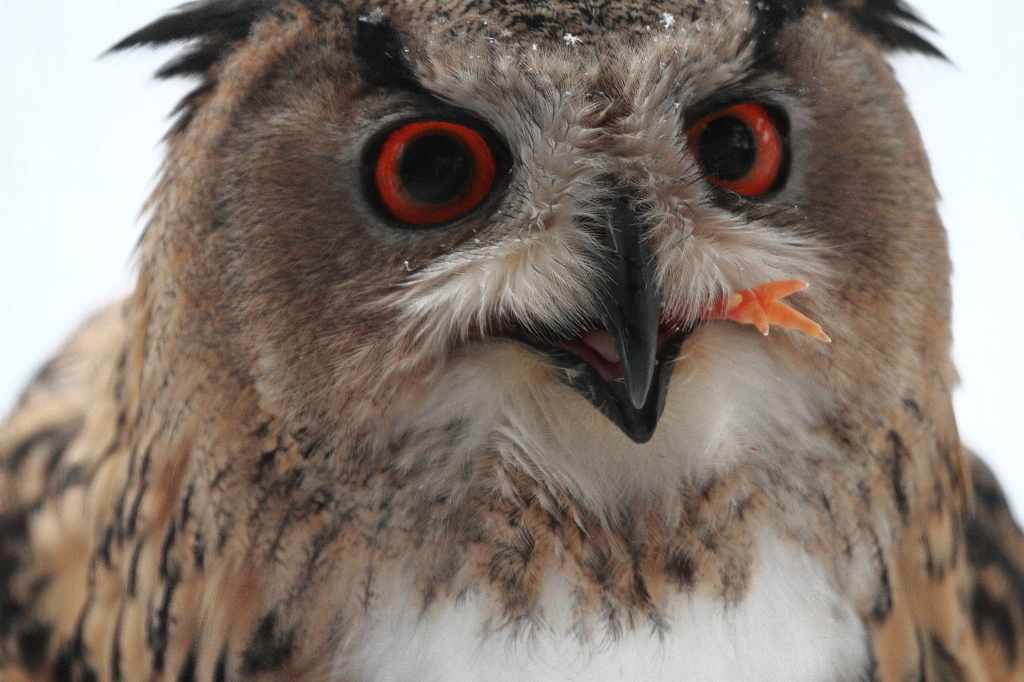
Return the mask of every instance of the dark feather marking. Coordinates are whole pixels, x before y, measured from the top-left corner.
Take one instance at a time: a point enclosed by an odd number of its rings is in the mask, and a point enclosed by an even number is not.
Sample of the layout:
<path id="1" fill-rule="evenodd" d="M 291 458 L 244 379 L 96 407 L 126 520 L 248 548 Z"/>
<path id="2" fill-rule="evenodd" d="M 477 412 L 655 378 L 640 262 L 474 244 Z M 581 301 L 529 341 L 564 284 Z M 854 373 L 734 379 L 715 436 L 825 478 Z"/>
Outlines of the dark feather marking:
<path id="1" fill-rule="evenodd" d="M 353 512 L 349 511 L 341 518 L 337 518 L 318 533 L 311 542 L 307 551 L 306 570 L 307 578 L 312 579 L 324 550 L 328 548 L 344 527 L 348 525 Z"/>
<path id="2" fill-rule="evenodd" d="M 993 537 L 986 522 L 992 523 L 996 521 L 987 517 L 993 515 L 1010 515 L 1005 499 L 993 475 L 979 459 L 975 458 L 972 464 L 972 473 L 975 495 L 983 498 L 987 497 L 987 501 L 983 508 L 975 508 L 975 514 L 968 523 L 965 530 L 968 560 L 974 567 L 996 566 L 1009 582 L 1016 599 L 1024 604 L 1024 576 L 1015 562 L 998 539 Z M 1019 530 L 1014 528 L 1019 541 Z"/>
<path id="3" fill-rule="evenodd" d="M 49 453 L 45 470 L 46 474 L 50 475 L 58 465 L 71 441 L 78 433 L 82 425 L 82 419 L 80 418 L 61 425 L 52 427 L 38 432 L 22 442 L 5 458 L 4 465 L 9 471 L 16 473 L 24 463 L 30 454 L 40 449 L 44 449 Z"/>
<path id="4" fill-rule="evenodd" d="M 253 478 L 253 483 L 260 483 L 264 480 L 267 471 L 273 464 L 276 458 L 277 450 L 269 450 L 262 453 L 257 463 L 256 472 Z"/>
<path id="5" fill-rule="evenodd" d="M 871 638 L 868 635 L 865 639 L 866 649 L 868 653 L 868 661 L 866 662 L 861 675 L 862 682 L 880 682 L 878 675 L 878 664 Z"/>
<path id="6" fill-rule="evenodd" d="M 129 513 L 127 521 L 124 525 L 124 536 L 121 540 L 132 538 L 135 534 L 142 502 L 148 485 L 148 475 L 151 461 L 152 451 L 152 445 L 146 449 L 142 459 L 138 476 L 138 481 L 136 494 Z"/>
<path id="7" fill-rule="evenodd" d="M 1017 657 L 1017 646 L 1016 629 L 1010 612 L 1006 605 L 995 600 L 981 584 L 976 584 L 973 593 L 971 601 L 971 609 L 974 628 L 979 638 L 984 638 L 985 630 L 991 630 L 1000 641 L 1010 663 L 1015 662 Z"/>
<path id="8" fill-rule="evenodd" d="M 183 529 L 191 517 L 191 502 L 195 491 L 195 487 L 194 483 L 190 483 L 187 488 L 181 504 L 180 524 Z"/>
<path id="9" fill-rule="evenodd" d="M 372 560 L 367 562 L 366 567 L 366 575 L 360 599 L 360 603 L 362 608 L 365 613 L 369 613 L 375 594 L 373 589 L 375 573 L 375 568 Z M 433 599 L 432 586 L 429 583 L 424 590 L 424 609 Z"/>
<path id="10" fill-rule="evenodd" d="M 168 79 L 180 76 L 187 76 L 204 73 L 218 61 L 223 55 L 223 48 L 216 45 L 200 45 L 180 55 L 163 66 L 154 74 L 157 79 Z"/>
<path id="11" fill-rule="evenodd" d="M 323 442 L 323 439 L 318 437 L 310 440 L 310 442 L 302 444 L 299 450 L 300 456 L 304 459 L 308 459 L 319 449 Z"/>
<path id="12" fill-rule="evenodd" d="M 229 464 L 224 468 L 219 470 L 209 484 L 209 488 L 213 490 L 223 490 L 222 484 L 228 473 L 232 471 L 233 467 Z"/>
<path id="13" fill-rule="evenodd" d="M 271 422 L 268 420 L 261 422 L 259 426 L 253 431 L 251 435 L 255 438 L 261 439 L 268 436 L 270 432 L 270 426 Z"/>
<path id="14" fill-rule="evenodd" d="M 920 405 L 913 397 L 908 397 L 904 399 L 903 404 L 907 411 L 916 421 L 921 422 L 925 420 L 925 417 Z"/>
<path id="15" fill-rule="evenodd" d="M 334 495 L 328 488 L 322 487 L 313 491 L 310 495 L 308 501 L 311 507 L 312 513 L 322 513 L 334 500 Z"/>
<path id="16" fill-rule="evenodd" d="M 53 480 L 47 493 L 47 497 L 58 497 L 66 492 L 71 488 L 89 483 L 91 481 L 93 468 L 82 464 L 78 464 L 61 468 Z"/>
<path id="17" fill-rule="evenodd" d="M 810 0 L 774 0 L 767 2 L 757 2 L 753 4 L 755 19 L 754 27 L 747 39 L 754 42 L 754 61 L 769 69 L 773 63 L 772 55 L 775 41 L 777 36 L 786 25 L 804 16 L 810 5 Z"/>
<path id="18" fill-rule="evenodd" d="M 55 660 L 51 670 L 52 682 L 96 682 L 97 676 L 95 672 L 85 661 L 85 650 L 82 632 L 84 619 L 88 609 L 86 609 L 79 619 L 75 634 L 67 644 L 63 647 Z"/>
<path id="19" fill-rule="evenodd" d="M 181 668 L 177 677 L 177 682 L 196 682 L 196 674 L 198 651 L 198 644 L 193 644 L 189 651 L 185 661 Z"/>
<path id="20" fill-rule="evenodd" d="M 176 573 L 168 577 L 160 606 L 155 614 L 151 614 L 147 624 L 147 631 L 146 636 L 147 644 L 152 651 L 152 659 L 153 667 L 158 673 L 162 673 L 164 668 L 170 620 L 170 607 L 177 587 L 180 581 L 180 575 Z"/>
<path id="21" fill-rule="evenodd" d="M 881 564 L 879 578 L 880 591 L 878 595 L 871 614 L 873 619 L 879 622 L 885 621 L 892 609 L 893 604 L 892 593 L 888 569 L 885 565 L 883 560 L 880 558 Z"/>
<path id="22" fill-rule="evenodd" d="M 26 668 L 32 671 L 39 671 L 43 669 L 47 658 L 46 654 L 52 632 L 52 627 L 42 623 L 32 623 L 22 629 L 18 636 L 18 648 L 22 662 Z"/>
<path id="23" fill-rule="evenodd" d="M 24 561 L 28 542 L 28 511 L 22 510 L 18 512 L 0 515 L 0 636 L 7 637 L 24 616 L 24 606 L 15 597 L 11 590 L 11 586 Z"/>
<path id="24" fill-rule="evenodd" d="M 228 654 L 227 643 L 222 648 L 215 665 L 213 678 L 213 682 L 227 682 L 227 660 Z"/>
<path id="25" fill-rule="evenodd" d="M 651 598 L 642 570 L 643 557 L 641 547 L 633 546 L 630 550 L 632 561 L 632 577 L 631 586 L 635 602 L 639 604 L 641 613 L 649 618 L 649 623 L 661 634 L 666 628 L 666 623 Z M 633 621 L 633 614 L 630 614 L 630 620 Z"/>
<path id="26" fill-rule="evenodd" d="M 72 678 L 74 661 L 70 649 L 66 646 L 59 654 L 56 659 L 52 668 L 52 676 L 53 682 L 74 682 Z"/>
<path id="27" fill-rule="evenodd" d="M 37 672 L 45 666 L 52 628 L 47 624 L 31 619 L 28 614 L 33 598 L 30 594 L 27 604 L 18 599 L 11 587 L 27 559 L 30 511 L 21 510 L 16 512 L 0 515 L 0 640 L 13 639 L 22 663 L 29 670 Z M 0 651 L 6 650 L 8 643 L 0 641 Z"/>
<path id="28" fill-rule="evenodd" d="M 621 641 L 625 631 L 625 625 L 622 620 L 619 608 L 606 597 L 602 597 L 602 610 L 605 622 L 611 641 L 616 642 Z"/>
<path id="29" fill-rule="evenodd" d="M 201 571 L 204 567 L 205 561 L 205 536 L 202 530 L 197 530 L 194 536 L 192 547 L 193 556 L 195 568 Z"/>
<path id="30" fill-rule="evenodd" d="M 500 584 L 503 588 L 503 597 L 506 609 L 511 613 L 519 612 L 528 606 L 529 590 L 524 579 L 535 550 L 535 539 L 529 529 L 524 526 L 514 530 L 510 541 L 501 543 L 499 548 L 495 550 L 488 567 L 491 580 Z"/>
<path id="31" fill-rule="evenodd" d="M 232 531 L 235 523 L 233 515 L 224 511 L 221 515 L 220 524 L 218 530 L 218 535 L 216 549 L 218 555 L 222 552 L 231 536 Z"/>
<path id="32" fill-rule="evenodd" d="M 113 524 L 115 531 L 115 535 L 119 545 L 123 543 L 125 539 L 123 525 L 124 506 L 127 498 L 127 487 L 122 487 L 114 502 L 113 511 Z"/>
<path id="33" fill-rule="evenodd" d="M 258 673 L 277 669 L 287 662 L 292 653 L 294 633 L 290 631 L 285 633 L 277 632 L 275 612 L 270 612 L 263 617 L 259 624 L 242 656 L 242 671 L 245 676 L 253 676 Z"/>
<path id="34" fill-rule="evenodd" d="M 374 86 L 417 91 L 422 91 L 422 87 L 404 56 L 405 52 L 400 38 L 392 23 L 384 17 L 361 17 L 357 23 L 354 52 L 360 64 L 363 77 L 370 84 Z"/>
<path id="35" fill-rule="evenodd" d="M 945 561 L 940 561 L 936 559 L 931 543 L 927 535 L 923 535 L 922 540 L 923 548 L 925 556 L 925 568 L 928 575 L 932 578 L 937 580 L 943 578 L 947 569 L 947 565 Z"/>
<path id="36" fill-rule="evenodd" d="M 58 377 L 62 376 L 62 370 L 65 360 L 64 354 L 58 354 L 45 362 L 35 373 L 30 379 L 18 398 L 17 405 L 19 408 L 32 392 L 38 387 L 45 387 L 50 384 Z"/>
<path id="37" fill-rule="evenodd" d="M 124 601 L 120 607 L 112 639 L 110 658 L 111 676 L 112 682 L 121 682 L 122 678 L 121 661 L 122 656 L 121 651 L 121 634 L 124 612 Z"/>
<path id="38" fill-rule="evenodd" d="M 462 546 L 449 546 L 445 552 L 443 559 L 437 562 L 436 566 L 426 580 L 422 590 L 423 594 L 421 614 L 425 615 L 427 610 L 437 597 L 441 586 L 447 587 L 452 585 L 460 570 L 464 566 L 465 560 L 464 556 L 465 550 Z M 363 597 L 363 605 L 364 611 L 369 611 L 371 602 L 374 595 L 372 590 L 373 574 L 373 565 L 368 563 L 367 570 L 366 586 Z"/>
<path id="39" fill-rule="evenodd" d="M 205 82 L 191 91 L 174 107 L 170 113 L 170 117 L 177 117 L 170 130 L 171 134 L 179 133 L 187 127 L 194 117 L 200 103 L 200 100 L 213 91 L 215 86 L 214 82 Z"/>
<path id="40" fill-rule="evenodd" d="M 273 539 L 269 544 L 265 552 L 266 558 L 269 560 L 274 561 L 279 550 L 281 549 L 283 540 L 288 531 L 293 526 L 306 515 L 303 511 L 304 506 L 300 501 L 293 504 L 285 514 L 279 525 L 276 533 Z"/>
<path id="41" fill-rule="evenodd" d="M 967 554 L 969 562 L 977 568 L 992 566 L 1000 571 L 1010 585 L 1010 600 L 1017 605 L 1018 613 L 1024 606 L 1024 577 L 1012 558 L 1006 552 L 1003 547 L 975 518 L 967 524 Z M 979 633 L 986 628 L 991 628 L 1003 644 L 1011 661 L 1016 659 L 1016 629 L 1008 604 L 997 602 L 978 584 L 972 597 L 971 607 L 975 631 Z"/>
<path id="42" fill-rule="evenodd" d="M 871 617 L 879 622 L 887 618 L 893 606 L 893 598 L 888 567 L 886 563 L 886 559 L 877 535 L 873 529 L 866 528 L 870 535 L 874 549 L 874 557 L 877 564 L 879 587 L 879 592 L 876 596 L 876 601 L 872 608 Z"/>
<path id="43" fill-rule="evenodd" d="M 889 474 L 898 511 L 904 523 L 909 520 L 910 509 L 903 481 L 904 467 L 905 463 L 909 458 L 909 453 L 900 435 L 894 430 L 890 430 L 887 435 L 891 448 L 891 458 L 889 462 Z"/>
<path id="44" fill-rule="evenodd" d="M 937 635 L 933 635 L 930 641 L 932 656 L 933 669 L 937 676 L 935 682 L 963 682 L 965 679 L 964 672 L 960 664 L 955 657 L 945 646 L 941 640 Z"/>
<path id="45" fill-rule="evenodd" d="M 669 553 L 665 563 L 665 569 L 668 573 L 670 578 L 676 582 L 681 588 L 692 586 L 694 578 L 695 568 L 693 559 L 689 551 L 683 548 L 680 548 Z"/>
<path id="46" fill-rule="evenodd" d="M 60 463 L 71 440 L 75 434 L 73 433 L 49 432 L 54 436 L 51 440 L 50 444 L 52 448 L 44 469 L 45 473 L 48 478 L 52 476 Z"/>
<path id="47" fill-rule="evenodd" d="M 991 481 L 979 480 L 979 477 L 975 476 L 974 483 L 974 494 L 975 500 L 981 504 L 990 512 L 996 512 L 1008 508 L 1008 504 L 998 484 L 993 485 Z"/>
<path id="48" fill-rule="evenodd" d="M 138 566 L 142 548 L 144 544 L 144 539 L 139 539 L 136 543 L 129 565 L 128 579 L 126 585 L 126 592 L 129 597 L 136 597 L 137 583 Z"/>
<path id="49" fill-rule="evenodd" d="M 173 522 L 169 524 L 161 549 L 159 568 L 159 576 L 163 579 L 168 579 L 172 572 L 178 572 L 178 566 L 170 566 L 170 552 L 174 545 L 177 535 L 177 525 Z"/>
<path id="50" fill-rule="evenodd" d="M 604 590 L 610 585 L 611 581 L 612 568 L 613 562 L 607 554 L 598 547 L 592 547 L 583 558 L 582 565 L 590 574 L 590 578 L 600 587 Z"/>

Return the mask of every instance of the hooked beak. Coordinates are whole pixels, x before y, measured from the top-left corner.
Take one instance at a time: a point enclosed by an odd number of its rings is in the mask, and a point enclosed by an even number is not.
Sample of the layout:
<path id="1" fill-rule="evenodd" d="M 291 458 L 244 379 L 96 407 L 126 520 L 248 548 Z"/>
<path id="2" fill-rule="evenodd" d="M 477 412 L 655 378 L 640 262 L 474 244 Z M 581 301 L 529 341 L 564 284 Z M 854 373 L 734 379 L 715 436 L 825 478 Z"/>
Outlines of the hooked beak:
<path id="1" fill-rule="evenodd" d="M 660 299 L 655 278 L 653 257 L 642 233 L 642 220 L 625 199 L 612 205 L 610 229 L 606 234 L 607 249 L 604 270 L 601 322 L 605 328 L 586 332 L 577 339 L 558 343 L 544 350 L 571 386 L 621 429 L 634 442 L 645 443 L 652 437 L 663 410 L 671 371 L 671 361 L 692 329 L 659 333 Z"/>
<path id="2" fill-rule="evenodd" d="M 603 301 L 604 312 L 602 319 L 612 338 L 620 360 L 625 389 L 632 407 L 639 411 L 647 404 L 654 375 L 657 350 L 660 302 L 654 277 L 653 258 L 641 232 L 641 224 L 636 213 L 625 200 L 618 200 L 613 208 L 610 233 L 611 251 L 605 268 L 609 282 Z"/>

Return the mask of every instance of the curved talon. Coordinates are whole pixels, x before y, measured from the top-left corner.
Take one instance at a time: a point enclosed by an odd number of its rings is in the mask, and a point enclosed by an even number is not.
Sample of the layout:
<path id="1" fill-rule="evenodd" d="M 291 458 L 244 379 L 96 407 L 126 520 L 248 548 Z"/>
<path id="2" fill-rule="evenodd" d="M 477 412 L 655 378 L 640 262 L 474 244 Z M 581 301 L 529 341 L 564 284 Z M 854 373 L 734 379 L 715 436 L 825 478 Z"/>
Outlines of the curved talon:
<path id="1" fill-rule="evenodd" d="M 734 292 L 711 305 L 702 317 L 706 319 L 720 319 L 733 321 L 743 324 L 753 324 L 763 335 L 768 335 L 772 324 L 804 332 L 812 337 L 825 342 L 832 342 L 819 325 L 789 306 L 777 300 L 807 288 L 808 283 L 800 280 L 790 279 L 761 284 L 753 288 Z"/>

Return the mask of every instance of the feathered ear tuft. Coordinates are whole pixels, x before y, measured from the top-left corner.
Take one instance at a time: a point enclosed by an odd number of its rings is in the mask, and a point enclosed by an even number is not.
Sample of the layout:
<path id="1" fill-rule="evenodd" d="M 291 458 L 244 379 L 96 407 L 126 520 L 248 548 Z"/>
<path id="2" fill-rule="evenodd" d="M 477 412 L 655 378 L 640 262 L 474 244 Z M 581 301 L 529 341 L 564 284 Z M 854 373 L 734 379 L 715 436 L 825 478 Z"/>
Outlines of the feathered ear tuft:
<path id="1" fill-rule="evenodd" d="M 245 38 L 256 21 L 280 3 L 273 0 L 203 0 L 186 4 L 128 36 L 110 48 L 111 52 L 142 46 L 159 46 L 171 43 L 205 39 L 228 43 Z"/>
<path id="2" fill-rule="evenodd" d="M 128 36 L 109 49 L 107 54 L 136 47 L 155 47 L 176 43 L 191 43 L 185 50 L 158 70 L 155 77 L 162 79 L 177 77 L 201 77 L 203 82 L 177 105 L 171 115 L 178 116 L 171 130 L 171 134 L 182 131 L 192 118 L 201 97 L 212 89 L 213 83 L 209 77 L 209 69 L 231 51 L 234 45 L 248 36 L 254 24 L 280 5 L 280 0 L 202 0 L 186 4 Z"/>
<path id="3" fill-rule="evenodd" d="M 847 18 L 856 30 L 875 39 L 888 49 L 916 52 L 940 58 L 947 59 L 941 51 L 918 33 L 918 29 L 935 30 L 902 0 L 820 0 L 819 6 L 836 12 Z M 754 5 L 758 13 L 761 33 L 770 36 L 789 21 L 803 16 L 815 6 L 814 0 L 761 0 Z"/>
<path id="4" fill-rule="evenodd" d="M 857 30 L 876 39 L 887 48 L 921 53 L 947 60 L 946 56 L 936 47 L 917 32 L 918 29 L 935 30 L 902 0 L 823 0 L 826 6 L 847 16 Z"/>

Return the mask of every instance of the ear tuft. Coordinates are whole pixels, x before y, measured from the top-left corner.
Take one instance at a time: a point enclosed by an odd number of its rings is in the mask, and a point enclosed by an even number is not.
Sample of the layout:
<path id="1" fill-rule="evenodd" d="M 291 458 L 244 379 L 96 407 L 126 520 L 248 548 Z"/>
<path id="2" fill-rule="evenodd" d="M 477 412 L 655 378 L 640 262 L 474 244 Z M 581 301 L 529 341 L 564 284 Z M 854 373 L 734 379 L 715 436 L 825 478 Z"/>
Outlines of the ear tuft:
<path id="1" fill-rule="evenodd" d="M 126 37 L 108 50 L 107 54 L 137 47 L 158 47 L 176 43 L 191 43 L 181 53 L 158 70 L 155 75 L 160 79 L 179 77 L 197 77 L 204 80 L 196 89 L 187 94 L 171 114 L 177 117 L 171 129 L 171 134 L 182 131 L 193 117 L 200 99 L 214 88 L 208 70 L 233 50 L 238 42 L 247 38 L 255 23 L 280 6 L 280 0 L 202 0 L 188 3 Z"/>
<path id="2" fill-rule="evenodd" d="M 945 55 L 919 33 L 919 29 L 934 31 L 919 15 L 902 0 L 820 0 L 820 6 L 845 16 L 860 33 L 872 37 L 887 49 L 914 52 L 945 59 Z M 760 24 L 760 31 L 771 35 L 787 22 L 805 15 L 815 4 L 813 0 L 761 0 L 754 4 Z"/>
<path id="3" fill-rule="evenodd" d="M 128 36 L 110 48 L 110 52 L 143 46 L 158 46 L 201 39 L 227 43 L 244 39 L 255 22 L 280 3 L 273 0 L 205 0 L 186 4 Z"/>
<path id="4" fill-rule="evenodd" d="M 919 34 L 918 29 L 935 30 L 902 0 L 823 0 L 826 6 L 847 16 L 857 30 L 876 39 L 884 46 L 890 49 L 916 52 L 946 60 L 946 56 L 930 42 Z"/>

